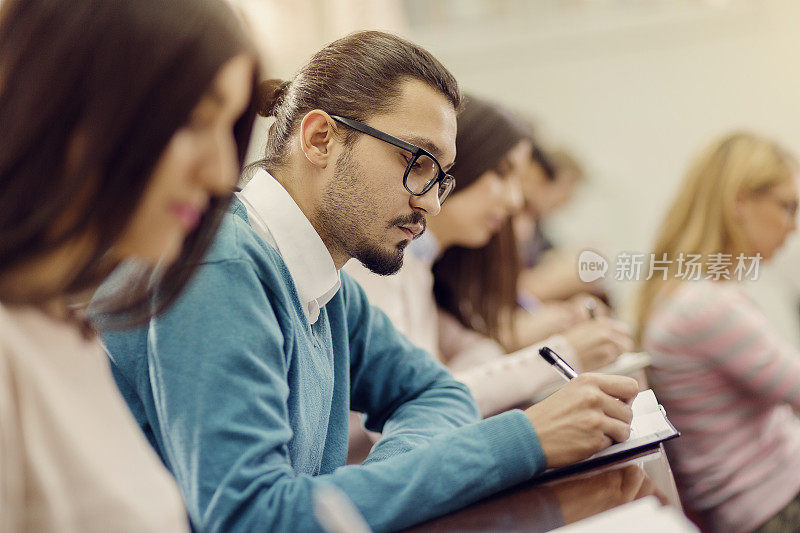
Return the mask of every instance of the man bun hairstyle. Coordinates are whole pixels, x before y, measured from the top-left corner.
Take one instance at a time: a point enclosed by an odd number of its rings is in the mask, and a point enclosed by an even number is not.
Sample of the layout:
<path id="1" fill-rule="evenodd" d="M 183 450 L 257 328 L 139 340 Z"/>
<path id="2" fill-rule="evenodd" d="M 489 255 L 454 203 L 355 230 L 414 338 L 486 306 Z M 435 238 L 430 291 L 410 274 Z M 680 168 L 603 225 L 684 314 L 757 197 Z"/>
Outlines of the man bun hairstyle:
<path id="1" fill-rule="evenodd" d="M 269 80 L 261 84 L 259 91 L 259 115 L 276 117 L 271 128 L 263 160 L 257 165 L 268 170 L 282 166 L 285 162 L 288 140 L 296 131 L 303 116 L 311 110 L 321 109 L 329 113 L 363 121 L 374 115 L 392 111 L 400 94 L 402 80 L 418 80 L 424 82 L 445 96 L 456 110 L 461 106 L 461 95 L 455 77 L 430 53 L 414 43 L 392 34 L 378 31 L 359 31 L 334 41 L 312 56 L 308 63 L 299 70 L 291 81 Z M 348 131 L 344 142 L 351 142 L 355 132 Z"/>
<path id="2" fill-rule="evenodd" d="M 274 116 L 275 110 L 280 104 L 290 82 L 277 79 L 269 79 L 261 82 L 258 87 L 255 98 L 257 105 L 257 111 L 260 116 L 265 117 L 270 117 Z"/>

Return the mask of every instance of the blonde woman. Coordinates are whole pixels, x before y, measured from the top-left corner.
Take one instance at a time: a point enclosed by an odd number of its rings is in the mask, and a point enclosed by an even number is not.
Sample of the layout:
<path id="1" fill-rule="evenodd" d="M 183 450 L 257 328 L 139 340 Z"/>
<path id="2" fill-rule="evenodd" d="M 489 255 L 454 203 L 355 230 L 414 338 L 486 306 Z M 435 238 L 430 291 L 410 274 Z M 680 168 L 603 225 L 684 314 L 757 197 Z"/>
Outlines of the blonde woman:
<path id="1" fill-rule="evenodd" d="M 788 346 L 776 333 L 753 302 L 742 291 L 743 280 L 755 277 L 754 257 L 769 260 L 797 227 L 798 191 L 797 162 L 774 142 L 749 133 L 736 133 L 713 143 L 698 156 L 688 173 L 657 238 L 654 258 L 668 268 L 645 283 L 640 293 L 638 334 L 645 349 L 653 355 L 652 385 L 682 436 L 667 449 L 687 506 L 713 531 L 738 532 L 795 530 L 800 504 L 800 423 L 791 409 L 800 409 L 800 353 Z M 691 273 L 690 262 L 701 265 Z M 719 267 L 728 261 L 727 270 Z"/>

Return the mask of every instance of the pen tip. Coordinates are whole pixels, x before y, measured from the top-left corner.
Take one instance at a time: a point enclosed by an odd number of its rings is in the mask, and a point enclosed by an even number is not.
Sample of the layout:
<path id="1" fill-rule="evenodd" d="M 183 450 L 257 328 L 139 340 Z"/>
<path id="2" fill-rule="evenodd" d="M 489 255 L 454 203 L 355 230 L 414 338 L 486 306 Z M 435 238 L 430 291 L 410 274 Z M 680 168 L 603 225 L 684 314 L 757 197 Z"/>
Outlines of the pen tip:
<path id="1" fill-rule="evenodd" d="M 539 348 L 539 352 L 540 356 L 544 358 L 548 363 L 553 364 L 555 363 L 554 358 L 552 357 L 550 348 L 546 347 Z"/>

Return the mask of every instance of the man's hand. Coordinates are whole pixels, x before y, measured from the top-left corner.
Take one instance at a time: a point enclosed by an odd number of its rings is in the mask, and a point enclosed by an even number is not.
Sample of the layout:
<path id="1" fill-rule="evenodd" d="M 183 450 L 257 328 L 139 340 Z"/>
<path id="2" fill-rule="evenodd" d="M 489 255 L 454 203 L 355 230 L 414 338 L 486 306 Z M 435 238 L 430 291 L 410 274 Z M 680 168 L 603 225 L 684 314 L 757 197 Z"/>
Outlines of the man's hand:
<path id="1" fill-rule="evenodd" d="M 629 404 L 639 391 L 637 382 L 630 377 L 592 374 L 581 374 L 558 391 L 525 411 L 536 432 L 545 455 L 547 467 L 561 467 L 580 461 L 616 442 L 621 442 L 627 439 L 630 433 L 630 424 L 633 415 Z"/>

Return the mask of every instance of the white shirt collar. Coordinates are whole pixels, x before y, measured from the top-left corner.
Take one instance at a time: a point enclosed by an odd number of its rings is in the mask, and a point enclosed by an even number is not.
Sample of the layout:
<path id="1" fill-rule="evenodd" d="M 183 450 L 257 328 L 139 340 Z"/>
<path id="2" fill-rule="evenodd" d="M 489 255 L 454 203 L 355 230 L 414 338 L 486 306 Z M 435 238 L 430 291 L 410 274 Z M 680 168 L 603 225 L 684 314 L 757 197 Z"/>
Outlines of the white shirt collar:
<path id="1" fill-rule="evenodd" d="M 294 282 L 309 323 L 314 324 L 319 317 L 320 310 L 336 293 L 340 286 L 339 273 L 327 248 L 310 222 L 291 196 L 279 182 L 265 170 L 259 169 L 253 177 L 237 196 L 245 205 L 251 225 L 256 233 L 268 243 L 274 246 L 285 262 Z"/>

